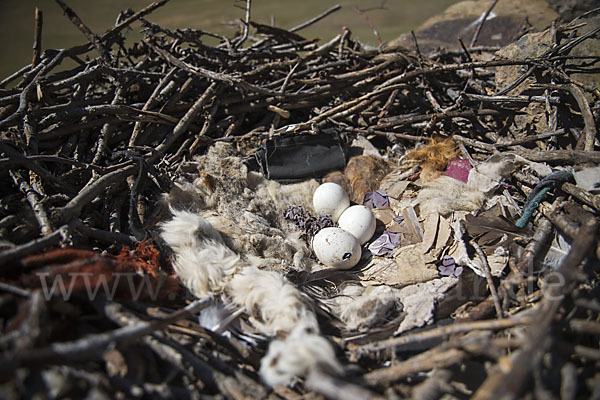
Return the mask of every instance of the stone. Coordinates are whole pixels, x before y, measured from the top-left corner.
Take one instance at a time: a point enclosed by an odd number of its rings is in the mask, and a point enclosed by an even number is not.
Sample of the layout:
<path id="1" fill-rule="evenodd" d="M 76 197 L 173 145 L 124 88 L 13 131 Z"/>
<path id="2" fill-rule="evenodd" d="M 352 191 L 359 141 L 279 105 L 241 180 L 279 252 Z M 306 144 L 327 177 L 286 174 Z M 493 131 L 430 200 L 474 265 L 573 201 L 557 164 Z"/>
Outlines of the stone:
<path id="1" fill-rule="evenodd" d="M 598 7 L 598 0 L 547 0 L 550 6 L 558 12 L 562 21 L 570 21 L 574 18 L 579 16 L 585 12 L 589 11 Z"/>
<path id="2" fill-rule="evenodd" d="M 512 42 L 520 36 L 525 28 L 535 31 L 540 31 L 548 27 L 554 20 L 558 18 L 558 14 L 543 0 L 518 1 L 514 0 L 504 0 L 498 2 L 491 12 L 482 28 L 476 46 L 503 46 Z M 415 32 L 420 50 L 425 54 L 430 53 L 439 48 L 454 49 L 460 49 L 459 37 L 468 47 L 474 34 L 480 19 L 494 1 L 490 0 L 481 1 L 462 1 L 451 6 L 443 13 L 428 20 L 419 28 Z M 414 42 L 411 34 L 407 33 L 389 42 L 386 46 L 390 48 L 399 47 L 414 49 Z"/>
<path id="3" fill-rule="evenodd" d="M 554 46 L 552 30 L 548 29 L 541 32 L 532 33 L 525 35 L 515 42 L 504 47 L 496 53 L 496 58 L 517 59 L 535 58 L 541 56 Z M 541 133 L 549 130 L 545 106 L 540 103 L 531 103 L 523 109 L 524 113 L 516 116 L 514 122 L 515 131 L 531 133 Z M 564 69 L 573 81 L 587 87 L 600 87 L 600 75 L 597 71 L 597 64 L 590 63 L 589 59 L 575 59 L 568 62 L 569 67 Z M 505 88 L 521 76 L 526 70 L 521 66 L 506 66 L 497 68 L 495 78 L 497 91 Z M 600 56 L 600 41 L 590 37 L 573 48 L 567 55 L 578 57 Z M 577 21 L 576 29 L 567 31 L 562 35 L 563 39 L 558 44 L 562 44 L 567 40 L 566 36 L 579 37 L 591 31 L 600 27 L 600 16 Z M 539 77 L 530 77 L 507 94 L 514 95 L 524 94 L 541 95 L 542 90 L 530 91 L 529 86 L 533 83 L 539 82 Z M 593 100 L 591 93 L 585 93 L 589 102 Z"/>

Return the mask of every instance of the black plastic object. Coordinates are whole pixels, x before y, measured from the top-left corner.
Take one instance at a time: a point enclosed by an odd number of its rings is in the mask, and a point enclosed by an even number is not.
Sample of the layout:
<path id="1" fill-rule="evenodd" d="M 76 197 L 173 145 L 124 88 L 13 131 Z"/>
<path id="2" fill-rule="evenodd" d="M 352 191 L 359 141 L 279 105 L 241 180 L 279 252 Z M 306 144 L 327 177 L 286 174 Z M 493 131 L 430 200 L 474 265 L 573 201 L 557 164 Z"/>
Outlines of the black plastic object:
<path id="1" fill-rule="evenodd" d="M 322 134 L 317 135 L 306 135 L 279 137 L 266 141 L 254 155 L 257 164 L 263 174 L 269 179 L 287 182 L 299 181 L 309 178 L 318 178 L 333 170 L 345 168 L 346 160 L 341 140 L 338 135 Z"/>

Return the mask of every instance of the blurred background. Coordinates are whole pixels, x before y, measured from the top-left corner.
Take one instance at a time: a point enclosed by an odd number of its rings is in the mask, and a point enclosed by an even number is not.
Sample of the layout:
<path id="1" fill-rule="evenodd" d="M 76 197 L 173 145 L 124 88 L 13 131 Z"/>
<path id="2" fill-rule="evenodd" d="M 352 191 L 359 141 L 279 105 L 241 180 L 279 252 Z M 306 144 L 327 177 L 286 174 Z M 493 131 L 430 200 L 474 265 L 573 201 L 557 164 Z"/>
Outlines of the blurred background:
<path id="1" fill-rule="evenodd" d="M 339 3 L 343 8 L 299 33 L 308 39 L 317 38 L 327 41 L 340 32 L 343 26 L 349 27 L 354 37 L 367 44 L 378 45 L 378 40 L 369 24 L 376 28 L 382 41 L 388 41 L 417 27 L 429 17 L 442 11 L 457 0 L 344 0 L 337 1 L 320 0 L 253 0 L 252 5 L 252 20 L 264 24 L 274 25 L 283 28 L 290 28 L 312 18 Z M 85 37 L 63 14 L 61 9 L 54 0 L 0 0 L 0 35 L 2 46 L 0 50 L 0 79 L 30 63 L 34 31 L 34 11 L 36 6 L 42 9 L 44 18 L 42 43 L 43 49 L 54 48 L 66 48 L 87 42 Z M 234 5 L 244 6 L 245 2 L 230 0 L 172 0 L 148 16 L 148 20 L 168 28 L 195 28 L 232 37 L 237 29 L 236 20 L 244 17 L 244 11 Z M 64 0 L 94 33 L 101 34 L 113 26 L 120 11 L 130 8 L 137 11 L 150 4 L 153 0 Z M 133 30 L 126 35 L 130 41 L 140 39 L 140 23 L 132 24 Z"/>

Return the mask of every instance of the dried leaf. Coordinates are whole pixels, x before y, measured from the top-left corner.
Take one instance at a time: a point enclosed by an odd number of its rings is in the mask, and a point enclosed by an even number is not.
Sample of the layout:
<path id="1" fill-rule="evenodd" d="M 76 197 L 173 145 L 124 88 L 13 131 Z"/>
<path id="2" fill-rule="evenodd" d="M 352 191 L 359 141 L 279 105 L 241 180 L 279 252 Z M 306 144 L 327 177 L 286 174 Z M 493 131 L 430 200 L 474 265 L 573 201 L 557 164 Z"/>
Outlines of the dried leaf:
<path id="1" fill-rule="evenodd" d="M 405 181 L 400 181 L 396 182 L 385 189 L 389 197 L 400 199 L 402 195 L 410 183 L 410 181 L 409 181 L 403 180 Z"/>
<path id="2" fill-rule="evenodd" d="M 433 263 L 435 260 L 429 258 L 423 253 L 422 248 L 418 245 L 409 245 L 398 249 L 394 257 L 394 261 L 387 259 L 378 257 L 374 257 L 368 266 L 362 272 L 364 280 L 373 280 L 388 285 L 406 285 L 428 281 L 437 277 L 438 275 L 437 269 Z"/>
<path id="3" fill-rule="evenodd" d="M 435 248 L 435 252 L 434 256 L 438 256 L 440 252 L 444 250 L 447 245 L 452 232 L 451 228 L 450 223 L 445 217 L 440 216 L 438 227 L 438 231 L 436 239 Z"/>
<path id="4" fill-rule="evenodd" d="M 396 216 L 396 215 L 392 209 L 388 207 L 381 207 L 379 208 L 372 209 L 374 217 L 379 220 L 386 226 L 392 222 Z"/>

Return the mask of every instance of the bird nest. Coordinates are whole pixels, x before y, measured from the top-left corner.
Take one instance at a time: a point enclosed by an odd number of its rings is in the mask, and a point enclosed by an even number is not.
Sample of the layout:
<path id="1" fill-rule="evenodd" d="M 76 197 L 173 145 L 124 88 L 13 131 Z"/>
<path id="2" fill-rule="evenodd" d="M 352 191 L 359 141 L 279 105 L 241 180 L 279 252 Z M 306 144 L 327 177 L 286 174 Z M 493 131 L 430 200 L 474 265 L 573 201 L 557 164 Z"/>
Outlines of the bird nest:
<path id="1" fill-rule="evenodd" d="M 597 88 L 580 79 L 598 70 L 599 55 L 573 55 L 575 49 L 598 35 L 582 18 L 555 28 L 544 53 L 508 58 L 506 49 L 475 47 L 427 54 L 398 48 L 370 48 L 355 40 L 348 29 L 322 45 L 297 33 L 312 21 L 289 31 L 247 21 L 232 39 L 193 29 L 166 29 L 145 19 L 163 0 L 141 11 L 122 14 L 117 25 L 101 35 L 94 34 L 65 3 L 57 2 L 89 41 L 74 48 L 44 51 L 36 44 L 33 62 L 0 82 L 0 178 L 3 188 L 0 203 L 1 390 L 4 398 L 101 396 L 111 398 L 385 398 L 597 397 L 599 393 L 598 229 L 600 158 L 597 129 L 600 100 Z M 333 270 L 320 264 L 311 251 L 310 238 L 327 223 L 312 210 L 312 192 L 325 180 L 342 185 L 353 203 L 368 205 L 377 219 L 377 233 L 363 246 L 360 263 L 350 270 Z M 123 36 L 133 23 L 142 27 L 143 39 L 126 48 Z M 79 63 L 74 69 L 60 67 L 69 57 Z M 218 45 L 203 44 L 203 36 L 217 37 Z"/>

